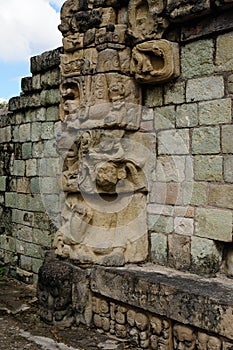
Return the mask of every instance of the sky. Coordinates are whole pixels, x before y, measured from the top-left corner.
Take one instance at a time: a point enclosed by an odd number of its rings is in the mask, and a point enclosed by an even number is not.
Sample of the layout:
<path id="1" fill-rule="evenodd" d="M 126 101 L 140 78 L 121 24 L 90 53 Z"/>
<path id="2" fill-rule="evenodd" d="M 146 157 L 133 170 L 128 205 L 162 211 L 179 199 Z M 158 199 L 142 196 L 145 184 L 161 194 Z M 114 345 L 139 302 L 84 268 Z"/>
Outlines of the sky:
<path id="1" fill-rule="evenodd" d="M 14 96 L 19 96 L 21 89 L 21 78 L 31 76 L 30 69 L 30 57 L 37 55 L 49 50 L 54 49 L 62 45 L 62 36 L 57 27 L 60 22 L 60 9 L 65 0 L 0 0 L 0 31 L 1 35 L 0 44 L 0 103 Z"/>

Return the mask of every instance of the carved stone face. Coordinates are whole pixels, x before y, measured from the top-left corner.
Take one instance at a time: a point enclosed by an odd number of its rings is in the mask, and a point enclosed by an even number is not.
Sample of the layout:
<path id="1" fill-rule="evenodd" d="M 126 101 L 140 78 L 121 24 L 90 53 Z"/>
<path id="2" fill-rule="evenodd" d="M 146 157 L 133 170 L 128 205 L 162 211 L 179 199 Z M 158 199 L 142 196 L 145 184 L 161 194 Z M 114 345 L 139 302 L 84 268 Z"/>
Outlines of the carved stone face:
<path id="1" fill-rule="evenodd" d="M 161 333 L 163 328 L 161 319 L 157 317 L 152 317 L 150 321 L 152 333 L 159 335 Z"/>
<path id="2" fill-rule="evenodd" d="M 208 340 L 207 346 L 207 350 L 220 350 L 221 348 L 221 343 L 220 339 L 216 338 L 218 337 L 210 336 Z"/>
<path id="3" fill-rule="evenodd" d="M 175 325 L 173 329 L 174 343 L 174 349 L 177 350 L 193 350 L 195 349 L 196 341 L 196 336 L 193 330 L 194 329 L 192 329 L 188 327 L 179 325 Z"/>

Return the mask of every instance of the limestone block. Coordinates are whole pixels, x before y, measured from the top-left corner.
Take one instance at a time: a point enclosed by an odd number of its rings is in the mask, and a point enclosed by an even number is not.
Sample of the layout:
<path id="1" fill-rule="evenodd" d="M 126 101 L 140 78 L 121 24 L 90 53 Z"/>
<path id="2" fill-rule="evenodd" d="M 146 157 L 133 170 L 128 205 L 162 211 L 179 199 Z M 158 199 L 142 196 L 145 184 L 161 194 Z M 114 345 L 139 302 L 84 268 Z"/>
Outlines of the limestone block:
<path id="1" fill-rule="evenodd" d="M 198 101 L 215 99 L 222 98 L 224 95 L 224 84 L 223 77 L 221 76 L 213 76 L 209 77 L 206 77 L 191 79 L 187 81 L 186 96 L 187 102 L 193 102 Z"/>
<path id="2" fill-rule="evenodd" d="M 163 182 L 171 182 L 169 181 L 177 182 L 181 182 L 185 180 L 186 158 L 186 156 L 159 156 L 157 159 L 156 165 L 155 178 L 157 181 Z"/>
<path id="3" fill-rule="evenodd" d="M 31 72 L 32 74 L 36 74 L 50 69 L 53 67 L 55 67 L 59 66 L 60 60 L 60 53 L 62 52 L 62 48 L 57 48 L 57 49 L 45 52 L 42 54 L 37 56 L 31 57 Z"/>
<path id="4" fill-rule="evenodd" d="M 133 48 L 132 53 L 131 72 L 135 74 L 135 78 L 142 83 L 159 83 L 166 82 L 174 78 L 178 77 L 180 73 L 179 50 L 179 46 L 177 43 L 173 43 L 163 39 L 160 40 L 146 41 L 137 45 Z"/>
<path id="5" fill-rule="evenodd" d="M 45 121 L 46 117 L 45 112 L 46 114 L 46 110 L 43 106 L 42 108 L 30 109 L 25 112 L 25 119 L 24 117 L 25 122 L 29 122 L 30 123 L 34 122 Z"/>
<path id="6" fill-rule="evenodd" d="M 0 176 L 0 191 L 6 191 L 6 181 L 7 177 L 5 176 Z"/>
<path id="7" fill-rule="evenodd" d="M 152 233 L 151 236 L 151 252 L 150 254 L 152 263 L 153 262 L 162 265 L 166 265 L 167 263 L 167 237 L 165 234 L 159 233 Z"/>
<path id="8" fill-rule="evenodd" d="M 190 237 L 185 236 L 181 235 L 173 234 L 168 236 L 168 264 L 169 266 L 179 270 L 185 270 L 189 269 L 191 261 L 190 258 Z"/>
<path id="9" fill-rule="evenodd" d="M 37 160 L 35 159 L 27 159 L 26 162 L 26 176 L 29 177 L 38 175 L 37 166 Z"/>
<path id="10" fill-rule="evenodd" d="M 224 180 L 227 182 L 233 182 L 233 156 L 231 155 L 227 156 L 225 156 L 224 159 Z"/>
<path id="11" fill-rule="evenodd" d="M 176 111 L 176 124 L 178 128 L 185 127 L 193 127 L 198 125 L 198 119 L 197 104 L 195 103 L 190 103 L 188 104 L 183 104 L 179 106 L 177 106 Z"/>
<path id="12" fill-rule="evenodd" d="M 59 119 L 59 107 L 57 106 L 51 106 L 46 109 L 46 120 L 49 121 L 58 121 Z"/>
<path id="13" fill-rule="evenodd" d="M 183 50 L 182 48 L 181 58 L 182 76 L 185 78 L 192 78 L 196 76 L 214 73 L 213 54 L 214 56 L 214 44 L 212 39 L 209 40 L 202 40 L 190 43 L 184 46 Z"/>
<path id="14" fill-rule="evenodd" d="M 226 210 L 212 209 L 198 208 L 196 213 L 196 225 L 195 229 L 196 235 L 214 240 L 221 241 L 232 242 L 232 213 Z"/>
<path id="15" fill-rule="evenodd" d="M 56 148 L 56 141 L 54 140 L 48 140 L 44 142 L 44 156 L 47 157 L 57 157 L 58 155 Z"/>
<path id="16" fill-rule="evenodd" d="M 28 143 L 23 143 L 22 148 L 22 158 L 24 159 L 28 159 L 32 157 L 32 143 L 30 142 L 26 142 Z"/>
<path id="17" fill-rule="evenodd" d="M 52 122 L 44 122 L 46 123 L 42 123 L 41 128 L 41 138 L 45 140 L 48 139 L 54 138 L 54 123 Z"/>
<path id="18" fill-rule="evenodd" d="M 231 71 L 233 67 L 232 56 L 231 48 L 233 43 L 233 33 L 231 32 L 218 36 L 217 40 L 216 57 L 216 70 L 219 71 L 226 71 L 230 70 Z"/>
<path id="19" fill-rule="evenodd" d="M 233 153 L 233 125 L 226 125 L 222 126 L 222 149 L 223 153 Z"/>
<path id="20" fill-rule="evenodd" d="M 182 155 L 189 154 L 189 130 L 187 129 L 179 129 L 177 130 L 170 130 L 160 131 L 158 134 L 158 154 Z"/>
<path id="21" fill-rule="evenodd" d="M 192 153 L 195 154 L 216 154 L 220 152 L 220 128 L 218 127 L 201 127 L 197 129 L 194 129 L 192 137 Z"/>
<path id="22" fill-rule="evenodd" d="M 218 207 L 233 209 L 233 186 L 231 185 L 225 184 L 227 185 L 222 184 L 224 185 L 219 184 L 221 185 L 211 185 L 209 191 L 208 200 L 208 204 L 211 205 Z"/>
<path id="23" fill-rule="evenodd" d="M 32 89 L 35 90 L 40 90 L 42 89 L 41 82 L 41 76 L 40 74 L 36 74 L 32 76 Z"/>
<path id="24" fill-rule="evenodd" d="M 216 244 L 213 240 L 193 236 L 191 240 L 191 257 L 192 261 L 191 270 L 196 273 L 201 274 L 208 274 L 213 275 L 218 272 L 222 261 L 222 252 L 220 248 Z"/>
<path id="25" fill-rule="evenodd" d="M 224 124 L 231 123 L 231 100 L 232 99 L 228 98 L 226 99 L 216 100 L 204 102 L 199 103 L 199 121 L 200 125 L 207 125 Z"/>
<path id="26" fill-rule="evenodd" d="M 164 96 L 165 104 L 181 104 L 185 102 L 185 86 L 184 82 L 180 81 L 173 83 L 169 83 L 165 85 L 164 90 Z"/>
<path id="27" fill-rule="evenodd" d="M 0 141 L 1 139 L 0 143 L 6 143 L 11 141 L 11 126 L 6 126 L 8 127 L 1 128 L 0 131 Z"/>
<path id="28" fill-rule="evenodd" d="M 173 218 L 168 216 L 158 215 L 153 215 L 149 214 L 148 217 L 148 227 L 149 231 L 159 233 L 171 233 L 173 230 L 174 225 L 173 224 Z"/>
<path id="29" fill-rule="evenodd" d="M 57 104 L 59 104 L 60 100 L 59 90 L 57 89 L 51 89 L 49 90 L 43 90 L 40 95 L 40 104 L 43 106 L 47 106 Z"/>
<path id="30" fill-rule="evenodd" d="M 57 69 L 48 70 L 50 71 L 43 73 L 45 74 L 41 74 L 41 80 L 40 78 L 41 86 L 44 89 L 58 86 L 60 82 L 60 69 L 56 68 Z"/>
<path id="31" fill-rule="evenodd" d="M 173 205 L 181 205 L 182 203 L 182 191 L 181 184 L 177 183 L 172 183 L 156 182 L 152 184 L 152 188 L 150 194 L 150 201 L 158 204 Z"/>
<path id="32" fill-rule="evenodd" d="M 45 247 L 51 247 L 51 241 L 52 239 L 51 234 L 50 232 L 46 230 L 42 230 L 34 228 L 33 227 L 32 234 L 32 241 L 33 243 L 38 244 Z"/>
<path id="33" fill-rule="evenodd" d="M 25 172 L 25 161 L 23 160 L 14 160 L 13 169 L 13 173 L 11 174 L 18 176 L 24 176 Z"/>
<path id="34" fill-rule="evenodd" d="M 16 238 L 21 241 L 30 242 L 32 242 L 32 229 L 31 227 L 23 226 L 18 226 L 18 228 L 16 234 Z"/>
<path id="35" fill-rule="evenodd" d="M 19 138 L 20 142 L 30 141 L 31 133 L 31 127 L 29 123 L 25 124 L 23 124 L 19 126 Z"/>
<path id="36" fill-rule="evenodd" d="M 28 93 L 26 92 L 31 92 L 33 88 L 32 87 L 32 77 L 25 77 L 21 79 L 21 86 L 22 92 Z"/>
<path id="37" fill-rule="evenodd" d="M 175 233 L 183 235 L 190 236 L 194 233 L 194 220 L 190 218 L 182 217 L 175 217 L 174 222 L 174 229 Z"/>
<path id="38" fill-rule="evenodd" d="M 154 109 L 154 122 L 155 130 L 166 129 L 170 129 L 175 128 L 175 107 L 173 106 L 166 106 L 162 107 L 159 107 Z"/>
<path id="39" fill-rule="evenodd" d="M 197 206 L 206 205 L 207 203 L 207 183 L 201 182 L 196 182 L 192 181 L 194 182 L 188 182 L 184 183 L 183 190 L 183 203 L 186 205 L 190 204 L 191 205 Z"/>
<path id="40" fill-rule="evenodd" d="M 148 107 L 153 107 L 162 106 L 163 104 L 163 90 L 161 86 L 150 87 L 150 86 L 146 89 L 145 94 L 145 106 Z"/>
<path id="41" fill-rule="evenodd" d="M 195 180 L 210 181 L 220 181 L 223 179 L 222 168 L 223 164 L 223 160 L 222 156 L 210 156 L 206 155 L 202 156 L 203 155 L 199 155 L 194 157 L 194 176 Z"/>
<path id="42" fill-rule="evenodd" d="M 29 179 L 25 177 L 22 177 L 17 179 L 17 193 L 30 193 L 30 181 Z"/>

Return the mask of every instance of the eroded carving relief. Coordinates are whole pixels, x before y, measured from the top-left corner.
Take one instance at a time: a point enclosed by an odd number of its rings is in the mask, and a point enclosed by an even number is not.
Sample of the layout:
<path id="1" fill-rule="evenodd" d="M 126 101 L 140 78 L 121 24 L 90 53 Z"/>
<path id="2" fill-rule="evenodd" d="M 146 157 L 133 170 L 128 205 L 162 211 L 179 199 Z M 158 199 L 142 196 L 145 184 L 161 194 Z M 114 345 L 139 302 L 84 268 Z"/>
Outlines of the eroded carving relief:
<path id="1" fill-rule="evenodd" d="M 148 249 L 148 242 L 146 222 L 146 196 L 150 186 L 150 179 L 155 160 L 155 144 L 152 135 L 140 131 L 142 108 L 142 89 L 139 83 L 159 83 L 170 80 L 179 74 L 178 51 L 177 44 L 161 39 L 168 24 L 163 14 L 164 8 L 163 1 L 133 0 L 129 1 L 75 0 L 67 0 L 63 6 L 61 12 L 61 23 L 59 28 L 63 35 L 64 53 L 61 60 L 62 81 L 60 86 L 61 102 L 60 115 L 62 122 L 62 133 L 58 142 L 59 152 L 63 155 L 64 163 L 62 174 L 62 188 L 65 194 L 65 202 L 62 214 L 62 225 L 56 234 L 54 242 L 55 251 L 58 256 L 74 259 L 82 263 L 95 263 L 114 266 L 120 266 L 128 262 L 139 262 L 147 259 Z"/>
<path id="2" fill-rule="evenodd" d="M 93 322 L 96 327 L 104 332 L 104 333 L 113 335 L 119 338 L 129 340 L 137 349 L 164 350 L 210 350 L 231 349 L 233 344 L 222 339 L 212 334 L 208 334 L 192 327 L 174 322 L 164 317 L 140 310 L 111 301 L 106 300 L 99 296 L 95 295 L 93 298 Z"/>

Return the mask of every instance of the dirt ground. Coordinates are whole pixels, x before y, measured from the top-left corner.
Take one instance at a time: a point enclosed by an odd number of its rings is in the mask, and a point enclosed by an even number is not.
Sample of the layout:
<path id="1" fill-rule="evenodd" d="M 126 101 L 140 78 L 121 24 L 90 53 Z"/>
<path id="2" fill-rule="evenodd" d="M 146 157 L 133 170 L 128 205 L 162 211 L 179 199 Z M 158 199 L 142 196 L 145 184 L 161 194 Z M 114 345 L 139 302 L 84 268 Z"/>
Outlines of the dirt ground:
<path id="1" fill-rule="evenodd" d="M 48 325 L 41 321 L 37 313 L 37 301 L 35 288 L 10 278 L 4 277 L 0 279 L 0 350 L 14 350 L 18 349 L 23 350 L 29 349 L 30 350 L 95 350 L 97 349 L 114 350 L 132 349 L 129 344 L 120 342 L 115 339 L 109 338 L 92 329 L 82 326 L 75 327 L 67 329 L 63 329 Z"/>

